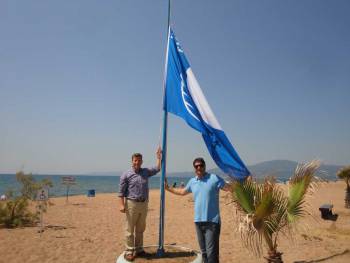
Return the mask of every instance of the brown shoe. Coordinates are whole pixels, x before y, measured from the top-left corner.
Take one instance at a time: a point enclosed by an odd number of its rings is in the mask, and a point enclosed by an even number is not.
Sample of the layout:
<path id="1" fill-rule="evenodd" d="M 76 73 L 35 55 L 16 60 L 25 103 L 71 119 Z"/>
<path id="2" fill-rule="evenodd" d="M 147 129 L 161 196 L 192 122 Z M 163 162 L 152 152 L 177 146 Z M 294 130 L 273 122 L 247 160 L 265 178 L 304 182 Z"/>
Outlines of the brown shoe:
<path id="1" fill-rule="evenodd" d="M 133 254 L 129 253 L 124 253 L 124 259 L 130 262 L 134 261 L 135 257 Z"/>

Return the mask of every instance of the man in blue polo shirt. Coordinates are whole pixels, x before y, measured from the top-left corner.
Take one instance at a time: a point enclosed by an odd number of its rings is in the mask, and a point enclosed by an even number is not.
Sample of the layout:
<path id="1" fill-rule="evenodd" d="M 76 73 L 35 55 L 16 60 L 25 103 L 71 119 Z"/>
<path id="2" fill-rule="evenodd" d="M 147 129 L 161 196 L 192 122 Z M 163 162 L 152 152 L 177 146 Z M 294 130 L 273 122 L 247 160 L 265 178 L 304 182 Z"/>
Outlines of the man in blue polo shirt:
<path id="1" fill-rule="evenodd" d="M 194 198 L 194 220 L 199 244 L 203 258 L 204 263 L 219 263 L 219 239 L 221 226 L 219 204 L 219 190 L 230 191 L 230 185 L 226 184 L 222 178 L 214 174 L 210 174 L 206 172 L 205 162 L 203 158 L 197 158 L 193 161 L 196 177 L 190 179 L 186 187 L 182 189 L 170 188 L 166 182 L 165 189 L 174 194 L 183 196 L 192 193 Z"/>

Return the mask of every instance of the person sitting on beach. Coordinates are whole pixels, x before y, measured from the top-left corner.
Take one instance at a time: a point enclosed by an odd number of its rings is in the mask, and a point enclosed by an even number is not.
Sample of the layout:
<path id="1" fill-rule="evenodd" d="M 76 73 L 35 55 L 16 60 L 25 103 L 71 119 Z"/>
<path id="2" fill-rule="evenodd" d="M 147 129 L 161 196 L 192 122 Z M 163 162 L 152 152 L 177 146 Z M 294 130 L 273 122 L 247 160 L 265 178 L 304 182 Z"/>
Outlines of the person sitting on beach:
<path id="1" fill-rule="evenodd" d="M 194 220 L 199 244 L 203 258 L 203 262 L 208 263 L 219 263 L 219 240 L 221 224 L 219 208 L 219 190 L 230 191 L 230 185 L 226 184 L 222 178 L 214 174 L 210 174 L 206 172 L 205 162 L 203 158 L 197 158 L 193 161 L 196 177 L 190 179 L 185 188 L 170 188 L 166 182 L 165 187 L 166 190 L 174 194 L 183 196 L 192 193 L 194 200 Z"/>
<path id="2" fill-rule="evenodd" d="M 157 160 L 156 167 L 152 168 L 140 168 L 143 162 L 141 153 L 134 153 L 132 156 L 132 168 L 124 173 L 121 177 L 119 186 L 120 208 L 120 212 L 125 213 L 126 215 L 126 250 L 124 254 L 124 258 L 129 261 L 133 261 L 136 256 L 141 256 L 146 254 L 143 248 L 143 236 L 146 226 L 146 219 L 148 208 L 148 199 L 149 193 L 148 178 L 156 174 L 160 171 L 161 161 L 161 156 L 162 152 L 160 146 L 156 153 Z"/>

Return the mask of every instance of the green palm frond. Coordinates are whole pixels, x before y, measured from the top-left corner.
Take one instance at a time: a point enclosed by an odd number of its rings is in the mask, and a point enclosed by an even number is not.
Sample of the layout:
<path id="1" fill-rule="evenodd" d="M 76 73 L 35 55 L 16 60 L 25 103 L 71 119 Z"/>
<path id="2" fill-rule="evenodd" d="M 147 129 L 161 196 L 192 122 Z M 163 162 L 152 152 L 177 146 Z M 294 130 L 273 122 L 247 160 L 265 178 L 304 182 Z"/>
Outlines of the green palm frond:
<path id="1" fill-rule="evenodd" d="M 272 214 L 274 209 L 273 194 L 274 189 L 275 185 L 273 181 L 268 179 L 267 179 L 262 186 L 259 187 L 259 193 L 262 193 L 258 196 L 261 196 L 260 200 L 257 201 L 257 203 L 254 215 L 254 219 L 253 223 L 255 228 L 259 231 L 265 228 L 265 226 L 264 221 Z"/>
<path id="2" fill-rule="evenodd" d="M 288 215 L 287 218 L 290 223 L 295 222 L 299 218 L 305 215 L 305 210 L 304 205 L 305 201 L 305 197 L 308 191 L 311 195 L 313 192 L 313 188 L 316 186 L 313 182 L 314 176 L 316 172 L 320 165 L 320 161 L 312 161 L 306 164 L 300 165 L 296 168 L 294 175 L 291 179 L 289 183 L 289 191 L 287 211 Z"/>
<path id="3" fill-rule="evenodd" d="M 239 210 L 247 214 L 251 214 L 255 212 L 255 200 L 257 195 L 257 191 L 255 183 L 251 181 L 247 181 L 243 182 L 235 182 L 233 188 L 232 197 L 234 202 Z"/>
<path id="4" fill-rule="evenodd" d="M 270 217 L 266 219 L 266 225 L 268 229 L 271 233 L 275 233 L 277 232 L 286 225 L 287 209 L 286 209 L 288 201 L 284 194 L 284 193 L 281 189 L 277 188 L 275 188 L 273 192 L 273 198 L 272 196 L 273 204 L 273 212 L 270 216 Z"/>
<path id="5" fill-rule="evenodd" d="M 259 190 L 259 185 L 255 182 L 247 180 L 243 182 L 235 182 L 233 187 L 232 194 L 232 198 L 238 211 L 240 212 L 240 216 L 238 217 L 238 221 L 236 225 L 240 234 L 243 244 L 247 247 L 251 249 L 254 254 L 260 255 L 262 250 L 262 240 L 261 236 L 253 224 L 254 217 L 256 205 L 261 198 L 261 194 Z"/>

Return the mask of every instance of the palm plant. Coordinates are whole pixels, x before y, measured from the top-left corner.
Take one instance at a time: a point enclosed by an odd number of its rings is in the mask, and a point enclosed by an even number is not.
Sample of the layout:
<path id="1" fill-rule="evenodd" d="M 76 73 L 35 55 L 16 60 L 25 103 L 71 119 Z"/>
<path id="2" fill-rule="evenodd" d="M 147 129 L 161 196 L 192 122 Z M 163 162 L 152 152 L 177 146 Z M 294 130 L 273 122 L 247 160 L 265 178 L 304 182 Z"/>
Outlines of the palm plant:
<path id="1" fill-rule="evenodd" d="M 346 180 L 345 181 L 347 186 L 346 190 L 345 201 L 345 206 L 346 208 L 350 208 L 350 183 L 349 185 L 350 177 L 350 166 L 346 166 L 338 170 L 337 174 L 338 178 Z"/>
<path id="2" fill-rule="evenodd" d="M 257 183 L 251 180 L 247 180 L 243 182 L 234 182 L 232 189 L 232 198 L 240 214 L 238 225 L 238 230 L 245 245 L 258 255 L 262 255 L 263 239 L 268 247 L 268 255 L 264 258 L 270 263 L 282 263 L 282 253 L 277 251 L 277 238 L 280 233 L 291 236 L 293 235 L 293 225 L 299 218 L 309 214 L 306 208 L 305 198 L 307 194 L 313 194 L 316 185 L 315 174 L 320 165 L 320 161 L 312 161 L 306 164 L 298 166 L 289 182 L 288 189 L 288 195 L 277 185 L 272 177 L 267 177 L 263 183 Z"/>

